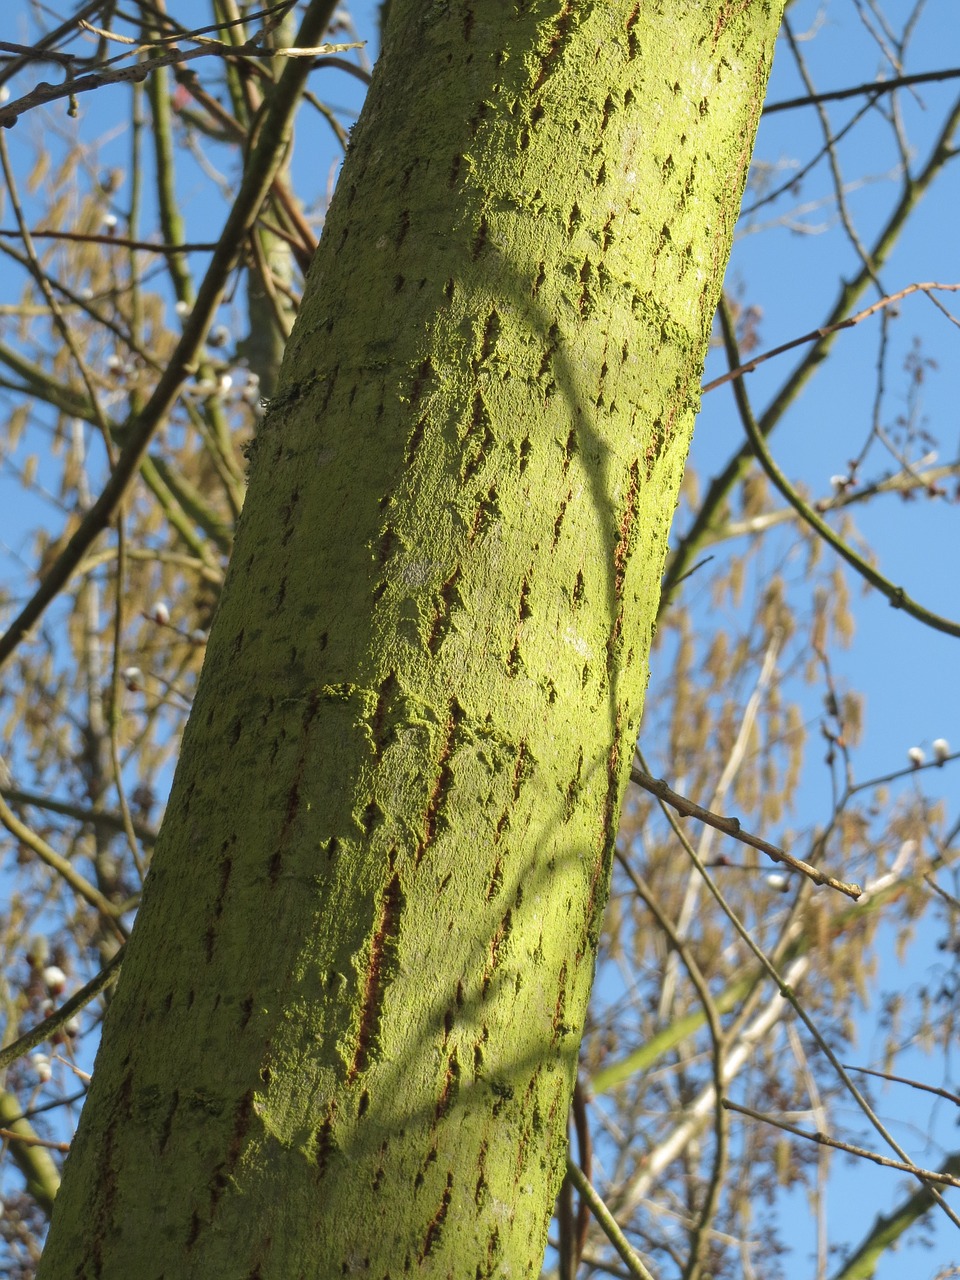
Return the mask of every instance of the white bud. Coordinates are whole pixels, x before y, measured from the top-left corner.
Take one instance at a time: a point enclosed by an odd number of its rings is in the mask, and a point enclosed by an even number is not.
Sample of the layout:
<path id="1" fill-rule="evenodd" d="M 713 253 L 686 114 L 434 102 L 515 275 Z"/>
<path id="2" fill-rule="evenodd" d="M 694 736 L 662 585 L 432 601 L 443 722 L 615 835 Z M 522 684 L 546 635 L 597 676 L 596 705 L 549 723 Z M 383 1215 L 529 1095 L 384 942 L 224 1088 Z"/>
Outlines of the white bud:
<path id="1" fill-rule="evenodd" d="M 191 307 L 189 303 L 183 300 L 179 300 L 175 305 L 175 311 L 178 316 L 182 318 L 186 317 L 190 313 Z"/>
<path id="2" fill-rule="evenodd" d="M 42 973 L 42 979 L 48 990 L 52 994 L 56 995 L 63 991 L 66 984 L 66 976 L 63 970 L 59 966 L 51 965 L 45 968 Z"/>
<path id="3" fill-rule="evenodd" d="M 925 754 L 922 748 L 918 746 L 914 746 L 908 749 L 907 756 L 909 761 L 915 768 L 919 767 L 925 763 Z"/>
<path id="4" fill-rule="evenodd" d="M 207 634 L 203 629 L 199 628 L 192 630 L 190 638 L 193 643 L 198 645 L 207 643 Z"/>
<path id="5" fill-rule="evenodd" d="M 68 1037 L 72 1038 L 78 1035 L 80 1031 L 80 1023 L 78 1017 L 72 1017 L 64 1024 L 62 1029 L 64 1034 Z"/>
<path id="6" fill-rule="evenodd" d="M 950 756 L 950 746 L 948 740 L 941 738 L 936 738 L 932 744 L 933 756 L 937 763 L 942 763 Z"/>
<path id="7" fill-rule="evenodd" d="M 789 878 L 784 875 L 776 873 L 771 873 L 766 876 L 766 884 L 772 889 L 785 894 L 789 889 Z"/>
<path id="8" fill-rule="evenodd" d="M 118 221 L 116 216 L 111 213 L 106 213 L 102 218 L 103 225 L 109 232 L 115 229 Z"/>
<path id="9" fill-rule="evenodd" d="M 37 1076 L 41 1083 L 45 1083 L 51 1079 L 52 1073 L 52 1067 L 49 1059 L 45 1054 L 39 1053 L 31 1055 L 30 1062 Z"/>
<path id="10" fill-rule="evenodd" d="M 830 484 L 834 489 L 841 490 L 849 486 L 851 482 L 850 476 L 845 474 L 835 474 L 830 477 Z"/>
<path id="11" fill-rule="evenodd" d="M 231 375 L 226 373 L 220 375 L 218 382 L 218 387 L 221 394 L 225 394 L 233 387 L 233 379 Z"/>
<path id="12" fill-rule="evenodd" d="M 227 343 L 231 336 L 229 328 L 225 325 L 220 324 L 214 327 L 210 332 L 207 339 L 208 346 L 216 347 L 221 347 Z"/>
<path id="13" fill-rule="evenodd" d="M 116 373 L 123 370 L 123 361 L 121 357 L 115 354 L 111 354 L 107 359 L 106 364 L 108 369 L 112 372 Z"/>
<path id="14" fill-rule="evenodd" d="M 170 621 L 170 613 L 167 604 L 162 600 L 154 603 L 149 614 L 150 619 L 159 625 L 164 626 L 168 625 Z"/>
<path id="15" fill-rule="evenodd" d="M 138 691 L 141 687 L 142 675 L 143 674 L 140 668 L 135 666 L 131 666 L 124 669 L 121 674 L 127 689 L 132 692 Z"/>

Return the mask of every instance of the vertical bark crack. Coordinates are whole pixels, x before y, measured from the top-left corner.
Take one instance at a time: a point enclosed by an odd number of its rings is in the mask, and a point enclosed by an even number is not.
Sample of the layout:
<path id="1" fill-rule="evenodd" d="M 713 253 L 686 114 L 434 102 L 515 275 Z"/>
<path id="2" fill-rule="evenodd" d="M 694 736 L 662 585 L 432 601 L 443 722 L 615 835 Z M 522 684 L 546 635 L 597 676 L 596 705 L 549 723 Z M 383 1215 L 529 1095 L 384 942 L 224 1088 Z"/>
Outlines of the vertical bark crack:
<path id="1" fill-rule="evenodd" d="M 376 1038 L 381 1019 L 383 998 L 390 976 L 392 953 L 399 931 L 404 899 L 398 874 L 395 870 L 381 898 L 379 922 L 372 940 L 367 965 L 354 1056 L 347 1074 L 347 1084 L 352 1083 L 366 1068 L 376 1046 Z"/>

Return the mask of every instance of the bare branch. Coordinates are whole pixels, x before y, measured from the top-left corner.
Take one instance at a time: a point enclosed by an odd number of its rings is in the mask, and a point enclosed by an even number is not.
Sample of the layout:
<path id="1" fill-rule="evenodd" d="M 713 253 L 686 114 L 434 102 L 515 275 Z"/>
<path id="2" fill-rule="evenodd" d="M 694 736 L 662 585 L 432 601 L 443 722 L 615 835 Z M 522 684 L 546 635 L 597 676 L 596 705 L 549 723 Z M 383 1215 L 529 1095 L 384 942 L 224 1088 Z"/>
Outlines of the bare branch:
<path id="1" fill-rule="evenodd" d="M 922 292 L 929 295 L 937 291 L 960 292 L 960 283 L 923 282 L 910 284 L 897 292 L 886 296 L 854 315 L 836 323 L 813 330 L 763 353 L 715 378 L 701 387 L 701 394 L 706 394 L 753 371 L 767 361 L 805 344 L 821 340 L 830 335 L 852 327 L 874 314 L 916 292 Z"/>
<path id="2" fill-rule="evenodd" d="M 827 102 L 845 100 L 854 97 L 867 95 L 875 100 L 900 88 L 927 83 L 943 82 L 960 77 L 960 68 L 951 68 L 941 70 L 895 77 L 888 80 L 876 80 L 843 89 L 830 91 L 784 100 L 766 105 L 763 114 L 768 115 Z"/>
<path id="3" fill-rule="evenodd" d="M 816 884 L 832 888 L 856 900 L 861 896 L 862 890 L 859 884 L 844 882 L 793 856 L 766 841 L 743 830 L 737 818 L 720 816 L 673 791 L 665 781 L 655 779 L 635 765 L 631 770 L 631 780 L 685 816 L 693 817 L 722 832 L 764 853 L 774 861 L 785 865 L 803 874 Z"/>
<path id="4" fill-rule="evenodd" d="M 69 77 L 59 86 L 40 80 L 31 92 L 0 108 L 0 127 L 9 128 L 16 124 L 20 116 L 35 108 L 65 98 L 71 99 L 70 114 L 75 114 L 75 96 L 117 83 L 140 83 L 159 67 L 182 64 L 204 56 L 263 58 L 315 59 L 357 48 L 357 43 L 272 48 L 251 42 L 239 47 L 211 41 L 198 48 L 186 51 L 178 49 L 144 58 L 130 66 L 91 71 L 79 77 Z"/>
<path id="5" fill-rule="evenodd" d="M 767 1115 L 724 1098 L 721 1103 L 725 1109 L 742 1114 L 811 1142 L 838 1150 L 870 1161 L 880 1166 L 892 1168 L 908 1173 L 927 1183 L 934 1183 L 946 1186 L 960 1187 L 960 1177 L 951 1173 L 928 1170 L 909 1161 L 895 1160 L 870 1150 L 831 1137 L 824 1133 L 804 1130 L 782 1119 Z"/>

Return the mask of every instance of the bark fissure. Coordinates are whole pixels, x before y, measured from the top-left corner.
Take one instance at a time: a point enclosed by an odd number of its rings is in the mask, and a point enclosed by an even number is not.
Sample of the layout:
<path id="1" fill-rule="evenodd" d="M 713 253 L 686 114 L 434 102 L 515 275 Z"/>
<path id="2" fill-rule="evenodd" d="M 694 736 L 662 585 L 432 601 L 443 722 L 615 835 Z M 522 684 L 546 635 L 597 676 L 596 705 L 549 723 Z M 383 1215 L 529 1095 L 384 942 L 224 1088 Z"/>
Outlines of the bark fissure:
<path id="1" fill-rule="evenodd" d="M 356 1045 L 353 1058 L 347 1073 L 347 1083 L 352 1084 L 358 1076 L 367 1069 L 371 1056 L 377 1052 L 376 1040 L 382 1015 L 383 1002 L 392 966 L 391 952 L 399 932 L 403 907 L 403 895 L 398 874 L 395 870 L 383 894 L 377 928 L 372 940 L 366 972 L 363 982 L 363 993 L 356 1036 Z"/>

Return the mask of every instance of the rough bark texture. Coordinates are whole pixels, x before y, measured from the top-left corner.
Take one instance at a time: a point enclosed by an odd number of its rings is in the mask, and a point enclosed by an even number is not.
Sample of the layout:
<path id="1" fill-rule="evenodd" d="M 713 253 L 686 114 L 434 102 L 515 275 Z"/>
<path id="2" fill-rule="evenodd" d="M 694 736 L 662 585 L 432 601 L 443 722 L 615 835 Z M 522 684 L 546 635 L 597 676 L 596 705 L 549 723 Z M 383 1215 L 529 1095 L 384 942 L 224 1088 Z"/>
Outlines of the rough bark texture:
<path id="1" fill-rule="evenodd" d="M 607 886 L 621 795 L 640 713 L 666 539 L 698 399 L 698 382 L 778 27 L 780 0 L 394 0 L 387 47 L 353 140 L 274 401 L 256 448 L 246 509 L 147 892 L 115 1000 L 39 1276 L 154 1279 L 536 1276 L 565 1152 L 565 1121 Z"/>

